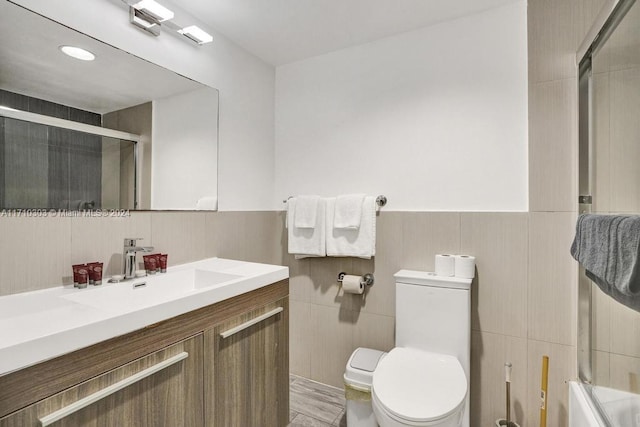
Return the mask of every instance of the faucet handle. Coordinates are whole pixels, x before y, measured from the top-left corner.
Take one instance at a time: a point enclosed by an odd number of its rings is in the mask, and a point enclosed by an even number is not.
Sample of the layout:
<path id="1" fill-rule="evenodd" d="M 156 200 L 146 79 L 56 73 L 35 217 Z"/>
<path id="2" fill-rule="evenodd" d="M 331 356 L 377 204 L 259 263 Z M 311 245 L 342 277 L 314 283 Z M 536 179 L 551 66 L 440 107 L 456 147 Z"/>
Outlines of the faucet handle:
<path id="1" fill-rule="evenodd" d="M 136 241 L 141 240 L 143 240 L 143 238 L 125 238 L 124 241 L 124 246 L 127 247 L 135 247 L 136 245 Z"/>

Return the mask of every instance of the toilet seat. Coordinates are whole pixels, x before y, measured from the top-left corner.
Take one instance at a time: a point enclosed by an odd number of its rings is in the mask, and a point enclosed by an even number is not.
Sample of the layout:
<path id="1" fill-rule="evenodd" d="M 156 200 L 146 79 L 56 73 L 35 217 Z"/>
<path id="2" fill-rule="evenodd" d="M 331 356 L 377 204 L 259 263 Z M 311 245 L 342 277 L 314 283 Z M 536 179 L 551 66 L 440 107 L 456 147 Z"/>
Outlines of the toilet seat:
<path id="1" fill-rule="evenodd" d="M 373 375 L 372 396 L 379 408 L 383 410 L 392 418 L 406 425 L 428 425 L 453 415 L 461 409 L 465 402 L 468 384 L 466 376 L 458 359 L 452 356 L 407 348 L 394 348 L 379 363 Z"/>

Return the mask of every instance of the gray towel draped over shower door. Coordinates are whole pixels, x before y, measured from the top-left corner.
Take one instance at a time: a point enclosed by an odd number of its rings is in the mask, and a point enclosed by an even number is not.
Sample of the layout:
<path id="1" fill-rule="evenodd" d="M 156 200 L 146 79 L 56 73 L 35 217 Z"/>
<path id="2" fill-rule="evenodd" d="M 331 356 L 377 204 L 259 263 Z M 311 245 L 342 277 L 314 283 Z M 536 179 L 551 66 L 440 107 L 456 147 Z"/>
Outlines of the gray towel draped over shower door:
<path id="1" fill-rule="evenodd" d="M 587 277 L 596 283 L 601 290 L 619 302 L 635 310 L 640 312 L 640 265 L 639 260 L 640 238 L 640 216 L 582 214 L 578 217 L 575 238 L 571 248 L 571 255 L 585 268 Z"/>

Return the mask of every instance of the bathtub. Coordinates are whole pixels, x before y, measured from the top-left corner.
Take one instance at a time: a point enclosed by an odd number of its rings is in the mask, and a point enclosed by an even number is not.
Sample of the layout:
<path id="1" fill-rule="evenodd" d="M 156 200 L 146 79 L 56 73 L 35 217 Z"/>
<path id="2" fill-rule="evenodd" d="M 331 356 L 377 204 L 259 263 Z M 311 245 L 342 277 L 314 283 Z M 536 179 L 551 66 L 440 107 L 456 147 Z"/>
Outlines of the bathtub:
<path id="1" fill-rule="evenodd" d="M 587 385 L 576 382 L 569 382 L 569 427 L 640 427 L 640 395 L 604 387 Z"/>

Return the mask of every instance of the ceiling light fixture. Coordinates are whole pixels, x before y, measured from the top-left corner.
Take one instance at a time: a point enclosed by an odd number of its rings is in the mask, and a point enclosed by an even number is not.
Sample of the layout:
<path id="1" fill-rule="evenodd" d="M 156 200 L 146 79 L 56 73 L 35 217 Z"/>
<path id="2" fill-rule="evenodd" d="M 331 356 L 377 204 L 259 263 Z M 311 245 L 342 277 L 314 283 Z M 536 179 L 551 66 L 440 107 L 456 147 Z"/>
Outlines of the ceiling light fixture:
<path id="1" fill-rule="evenodd" d="M 179 30 L 178 29 L 178 33 L 182 34 L 193 41 L 201 45 L 213 41 L 213 37 L 209 34 L 195 25 L 190 25 L 192 26 L 185 27 Z"/>
<path id="2" fill-rule="evenodd" d="M 130 23 L 131 23 L 141 29 L 146 31 L 155 36 L 158 36 L 160 33 L 160 24 L 156 20 L 131 6 L 130 9 Z"/>
<path id="3" fill-rule="evenodd" d="M 60 50 L 65 54 L 76 59 L 87 61 L 91 61 L 95 60 L 95 55 L 91 52 L 87 50 L 78 47 L 65 45 L 59 47 Z"/>
<path id="4" fill-rule="evenodd" d="M 163 6 L 153 0 L 142 0 L 132 5 L 133 8 L 149 16 L 159 23 L 168 20 L 173 19 L 174 15 L 174 12 Z"/>
<path id="5" fill-rule="evenodd" d="M 130 23 L 154 36 L 159 36 L 161 31 L 161 26 L 165 26 L 168 30 L 174 30 L 188 38 L 199 45 L 202 45 L 213 41 L 213 36 L 195 25 L 185 26 L 179 25 L 173 21 L 175 15 L 174 12 L 153 0 L 121 0 L 129 6 L 130 18 Z"/>

